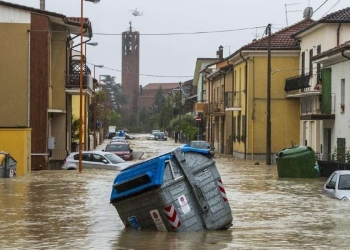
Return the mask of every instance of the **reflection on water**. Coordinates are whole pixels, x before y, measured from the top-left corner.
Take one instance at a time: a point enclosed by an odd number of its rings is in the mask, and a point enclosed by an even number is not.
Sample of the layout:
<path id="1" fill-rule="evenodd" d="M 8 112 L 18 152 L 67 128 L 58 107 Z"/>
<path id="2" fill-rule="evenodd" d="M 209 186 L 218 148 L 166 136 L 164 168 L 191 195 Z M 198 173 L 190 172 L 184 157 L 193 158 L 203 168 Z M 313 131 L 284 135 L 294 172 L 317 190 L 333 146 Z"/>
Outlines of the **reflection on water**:
<path id="1" fill-rule="evenodd" d="M 350 210 L 350 202 L 335 201 L 320 194 L 325 179 L 278 179 L 276 166 L 254 165 L 255 162 L 234 159 L 230 157 L 217 157 L 216 161 L 221 174 L 233 213 L 233 226 L 227 231 L 192 233 L 172 233 L 126 230 L 115 209 L 109 202 L 111 187 L 117 172 L 102 170 L 85 170 L 81 173 L 74 171 L 46 171 L 34 172 L 24 177 L 15 179 L 0 179 L 0 239 L 1 249 L 40 249 L 44 248 L 53 249 L 163 249 L 235 249 L 244 248 L 287 249 L 306 248 L 327 249 L 331 248 L 348 249 L 350 241 L 348 235 L 350 228 L 348 221 Z M 145 159 L 175 147 L 173 141 L 155 143 L 145 140 L 131 142 L 135 151 L 145 150 Z"/>

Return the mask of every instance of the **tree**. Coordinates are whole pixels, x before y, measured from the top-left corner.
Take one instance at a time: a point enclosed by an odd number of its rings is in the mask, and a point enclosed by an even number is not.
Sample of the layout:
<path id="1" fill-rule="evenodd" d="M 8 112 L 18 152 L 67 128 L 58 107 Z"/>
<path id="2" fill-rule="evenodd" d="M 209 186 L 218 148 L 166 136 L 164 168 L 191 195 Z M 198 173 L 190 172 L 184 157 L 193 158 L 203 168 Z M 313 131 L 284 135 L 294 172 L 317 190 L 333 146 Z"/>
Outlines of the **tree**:
<path id="1" fill-rule="evenodd" d="M 78 141 L 79 139 L 79 131 L 80 119 L 73 115 L 72 114 L 71 121 L 71 141 L 74 142 Z"/>

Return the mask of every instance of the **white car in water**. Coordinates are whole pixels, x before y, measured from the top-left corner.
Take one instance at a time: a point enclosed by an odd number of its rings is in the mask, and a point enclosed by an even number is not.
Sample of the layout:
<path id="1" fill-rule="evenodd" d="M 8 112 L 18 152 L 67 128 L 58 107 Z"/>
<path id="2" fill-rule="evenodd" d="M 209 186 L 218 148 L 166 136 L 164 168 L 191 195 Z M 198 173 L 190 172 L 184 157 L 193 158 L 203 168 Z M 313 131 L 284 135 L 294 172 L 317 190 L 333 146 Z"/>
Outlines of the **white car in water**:
<path id="1" fill-rule="evenodd" d="M 109 152 L 99 151 L 82 151 L 82 169 L 98 169 L 115 170 L 119 171 L 131 165 L 132 164 L 126 162 L 118 156 L 114 154 Z M 77 170 L 79 167 L 79 152 L 71 152 L 64 161 L 64 164 L 62 165 L 62 169 L 67 170 Z"/>
<path id="2" fill-rule="evenodd" d="M 324 185 L 323 192 L 326 196 L 337 199 L 341 200 L 346 201 L 350 199 L 350 170 L 338 170 L 333 173 L 330 176 Z"/>

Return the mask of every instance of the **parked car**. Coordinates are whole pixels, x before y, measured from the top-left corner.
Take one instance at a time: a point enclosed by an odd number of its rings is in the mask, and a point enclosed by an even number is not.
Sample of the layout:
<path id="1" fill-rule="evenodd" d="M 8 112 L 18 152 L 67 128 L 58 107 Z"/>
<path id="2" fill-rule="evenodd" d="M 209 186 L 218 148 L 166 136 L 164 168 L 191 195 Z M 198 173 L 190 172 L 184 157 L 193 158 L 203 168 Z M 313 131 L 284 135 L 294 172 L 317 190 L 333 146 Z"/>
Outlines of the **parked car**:
<path id="1" fill-rule="evenodd" d="M 126 141 L 125 137 L 121 137 L 117 136 L 118 137 L 113 137 L 110 142 L 111 143 L 119 142 L 128 143 L 129 144 L 127 140 Z"/>
<path id="2" fill-rule="evenodd" d="M 116 136 L 116 132 L 109 132 L 108 139 L 111 139 Z"/>
<path id="3" fill-rule="evenodd" d="M 157 132 L 153 132 L 148 136 L 148 140 L 154 140 L 155 138 L 155 134 L 161 131 L 155 131 Z"/>
<path id="4" fill-rule="evenodd" d="M 330 176 L 324 185 L 323 190 L 323 194 L 332 198 L 333 198 L 345 201 L 350 199 L 350 170 L 338 170 L 331 174 Z"/>
<path id="5" fill-rule="evenodd" d="M 154 133 L 154 140 L 167 140 L 167 137 L 164 132 L 158 132 Z"/>
<path id="6" fill-rule="evenodd" d="M 105 150 L 103 151 L 113 153 L 115 154 L 124 160 L 129 161 L 130 161 L 133 159 L 132 152 L 133 151 L 130 147 L 128 143 L 120 142 L 113 142 L 115 143 L 107 144 Z"/>
<path id="7" fill-rule="evenodd" d="M 131 140 L 135 139 L 135 137 L 130 135 L 131 134 L 125 133 L 125 139 L 128 139 L 126 140 L 131 139 Z"/>
<path id="8" fill-rule="evenodd" d="M 98 169 L 117 170 L 121 170 L 125 168 L 130 165 L 118 156 L 112 153 L 100 151 L 82 151 L 82 169 Z M 79 167 L 79 152 L 71 152 L 66 158 L 62 166 L 62 169 L 67 170 L 77 170 Z"/>
<path id="9" fill-rule="evenodd" d="M 202 149 L 208 149 L 212 157 L 214 157 L 214 150 L 215 148 L 211 146 L 209 142 L 202 140 L 194 140 L 196 141 L 191 141 L 189 145 L 190 145 L 190 147 Z"/>

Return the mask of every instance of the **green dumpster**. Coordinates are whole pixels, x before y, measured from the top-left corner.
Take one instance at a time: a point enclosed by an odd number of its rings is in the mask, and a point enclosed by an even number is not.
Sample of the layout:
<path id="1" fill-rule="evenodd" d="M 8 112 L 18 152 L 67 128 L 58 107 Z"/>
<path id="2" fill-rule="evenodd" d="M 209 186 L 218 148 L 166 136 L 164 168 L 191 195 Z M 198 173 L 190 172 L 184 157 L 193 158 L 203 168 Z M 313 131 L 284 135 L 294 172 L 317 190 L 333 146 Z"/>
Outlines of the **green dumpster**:
<path id="1" fill-rule="evenodd" d="M 278 173 L 278 176 L 282 178 L 313 178 L 320 177 L 315 151 L 311 147 L 305 146 L 293 146 L 289 148 L 286 148 L 277 153 L 276 157 L 276 161 Z"/>

